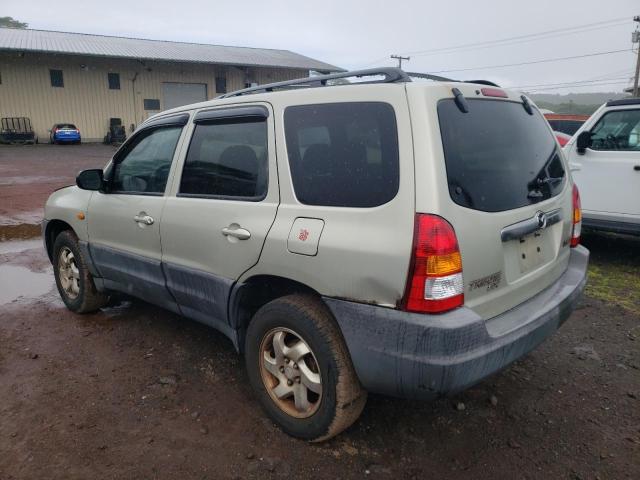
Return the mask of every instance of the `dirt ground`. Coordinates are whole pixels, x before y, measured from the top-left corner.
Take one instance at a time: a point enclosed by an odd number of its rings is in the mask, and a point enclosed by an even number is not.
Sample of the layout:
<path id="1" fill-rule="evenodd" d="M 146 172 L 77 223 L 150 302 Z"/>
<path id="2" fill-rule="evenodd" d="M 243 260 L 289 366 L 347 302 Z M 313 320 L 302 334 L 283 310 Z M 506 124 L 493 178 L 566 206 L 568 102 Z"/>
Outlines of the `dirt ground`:
<path id="1" fill-rule="evenodd" d="M 287 437 L 265 417 L 252 395 L 243 366 L 228 340 L 211 329 L 139 301 L 126 301 L 95 314 L 80 316 L 66 311 L 56 292 L 50 264 L 38 239 L 0 241 L 0 479 L 120 479 L 345 478 L 640 479 L 640 239 L 590 233 L 583 240 L 592 253 L 589 289 L 581 304 L 560 331 L 531 354 L 499 374 L 456 397 L 430 402 L 412 402 L 371 395 L 360 421 L 337 438 L 315 446 Z M 57 147 L 87 156 L 67 162 L 62 154 L 55 161 L 66 162 L 63 184 L 81 168 L 103 165 L 109 154 L 103 146 Z M 12 165 L 4 149 L 0 149 L 0 204 L 6 217 L 16 217 L 5 201 L 7 172 L 20 179 L 33 173 Z M 37 196 L 46 182 L 24 182 L 21 194 Z M 44 160 L 25 158 L 23 165 L 36 169 Z M 47 157 L 50 146 L 31 150 Z M 37 204 L 21 200 L 26 212 Z"/>

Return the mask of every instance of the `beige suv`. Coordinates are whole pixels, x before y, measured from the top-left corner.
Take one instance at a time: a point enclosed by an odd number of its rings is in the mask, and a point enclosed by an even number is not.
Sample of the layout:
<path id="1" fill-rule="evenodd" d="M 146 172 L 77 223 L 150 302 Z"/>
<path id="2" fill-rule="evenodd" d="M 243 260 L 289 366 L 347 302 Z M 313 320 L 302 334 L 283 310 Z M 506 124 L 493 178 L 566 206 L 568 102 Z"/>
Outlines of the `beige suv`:
<path id="1" fill-rule="evenodd" d="M 249 379 L 264 409 L 287 433 L 308 440 L 329 439 L 356 421 L 366 403 L 367 391 L 422 400 L 460 391 L 499 371 L 537 346 L 567 319 L 584 286 L 589 252 L 580 245 L 580 197 L 548 123 L 528 99 L 485 82 L 414 82 L 400 69 L 380 69 L 322 76 L 241 90 L 215 100 L 166 111 L 141 124 L 104 169 L 80 172 L 76 185 L 54 192 L 47 202 L 43 233 L 62 300 L 79 314 L 103 307 L 111 292 L 124 292 L 209 325 L 224 333 L 245 356 Z M 354 77 L 360 82 L 332 85 L 336 79 Z"/>

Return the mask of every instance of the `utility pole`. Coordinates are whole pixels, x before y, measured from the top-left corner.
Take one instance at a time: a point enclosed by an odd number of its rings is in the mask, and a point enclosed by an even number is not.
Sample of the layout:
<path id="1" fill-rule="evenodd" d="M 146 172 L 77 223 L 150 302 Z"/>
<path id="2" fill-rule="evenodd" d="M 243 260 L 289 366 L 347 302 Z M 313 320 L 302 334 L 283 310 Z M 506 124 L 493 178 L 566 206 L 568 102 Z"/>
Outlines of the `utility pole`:
<path id="1" fill-rule="evenodd" d="M 410 56 L 404 57 L 400 55 L 391 55 L 390 58 L 399 60 L 398 61 L 398 68 L 402 68 L 402 61 L 405 60 L 409 61 L 410 60 Z"/>
<path id="2" fill-rule="evenodd" d="M 636 64 L 633 92 L 634 97 L 640 97 L 639 85 L 640 67 L 640 31 L 636 25 L 636 30 L 632 34 L 632 42 L 638 44 L 638 50 Z M 633 21 L 640 23 L 640 16 L 635 16 Z"/>

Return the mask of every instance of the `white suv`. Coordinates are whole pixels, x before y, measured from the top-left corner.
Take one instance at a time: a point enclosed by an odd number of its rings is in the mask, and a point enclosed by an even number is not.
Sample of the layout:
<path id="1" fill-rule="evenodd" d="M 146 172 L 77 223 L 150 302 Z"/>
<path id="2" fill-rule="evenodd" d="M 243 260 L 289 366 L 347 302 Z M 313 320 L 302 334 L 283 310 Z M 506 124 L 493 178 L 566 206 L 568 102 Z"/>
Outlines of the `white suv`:
<path id="1" fill-rule="evenodd" d="M 536 107 L 527 98 L 484 83 L 414 82 L 400 69 L 384 69 L 323 76 L 242 90 L 208 102 L 173 109 L 150 118 L 123 145 L 105 169 L 80 172 L 76 185 L 53 193 L 47 203 L 43 233 L 62 299 L 73 312 L 88 312 L 104 306 L 110 292 L 125 292 L 221 330 L 245 356 L 249 379 L 267 413 L 289 434 L 308 440 L 322 440 L 335 435 L 355 421 L 364 407 L 367 391 L 403 397 L 427 399 L 465 389 L 522 357 L 555 331 L 569 315 L 584 286 L 589 252 L 579 245 L 580 220 L 579 197 L 553 133 Z M 328 86 L 336 78 L 375 76 L 370 82 Z"/>
<path id="2" fill-rule="evenodd" d="M 610 101 L 600 107 L 584 124 L 567 144 L 564 149 L 575 180 L 580 189 L 582 196 L 584 226 L 593 229 L 640 235 L 640 97 L 620 100 Z"/>

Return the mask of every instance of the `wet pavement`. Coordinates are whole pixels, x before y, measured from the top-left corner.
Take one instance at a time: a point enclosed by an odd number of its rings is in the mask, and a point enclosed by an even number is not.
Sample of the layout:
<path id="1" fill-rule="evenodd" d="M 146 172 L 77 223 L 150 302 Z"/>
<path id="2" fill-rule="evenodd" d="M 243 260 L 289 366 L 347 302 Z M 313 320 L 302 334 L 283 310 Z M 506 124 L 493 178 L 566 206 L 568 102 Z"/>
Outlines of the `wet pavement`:
<path id="1" fill-rule="evenodd" d="M 115 147 L 101 144 L 84 144 L 82 145 L 0 145 L 0 228 L 7 225 L 38 224 L 42 221 L 44 203 L 51 192 L 64 186 L 75 184 L 75 178 L 78 172 L 83 169 L 104 167 L 115 151 Z"/>

